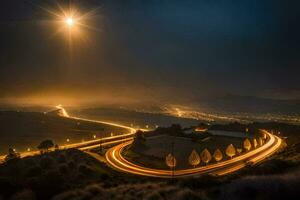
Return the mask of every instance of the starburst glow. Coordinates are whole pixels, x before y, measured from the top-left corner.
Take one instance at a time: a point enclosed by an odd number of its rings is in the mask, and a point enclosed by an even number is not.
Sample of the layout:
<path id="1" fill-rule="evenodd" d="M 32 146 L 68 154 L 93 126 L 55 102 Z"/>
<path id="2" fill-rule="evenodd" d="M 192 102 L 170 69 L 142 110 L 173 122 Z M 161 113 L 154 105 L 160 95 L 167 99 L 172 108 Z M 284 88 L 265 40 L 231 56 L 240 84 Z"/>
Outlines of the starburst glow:
<path id="1" fill-rule="evenodd" d="M 76 39 L 76 42 L 84 41 L 82 42 L 88 42 L 90 34 L 89 35 L 89 30 L 100 31 L 92 25 L 95 20 L 98 16 L 98 8 L 85 12 L 81 11 L 79 6 L 71 5 L 73 4 L 66 5 L 56 4 L 57 6 L 50 8 L 45 7 L 38 5 L 37 6 L 41 9 L 48 13 L 52 19 L 50 21 L 54 24 L 57 29 L 54 33 L 54 35 L 62 35 L 68 42 L 71 50 L 73 47 L 72 42 Z"/>
<path id="2" fill-rule="evenodd" d="M 74 25 L 74 21 L 72 17 L 69 17 L 65 19 L 65 23 L 70 27 L 72 27 Z"/>

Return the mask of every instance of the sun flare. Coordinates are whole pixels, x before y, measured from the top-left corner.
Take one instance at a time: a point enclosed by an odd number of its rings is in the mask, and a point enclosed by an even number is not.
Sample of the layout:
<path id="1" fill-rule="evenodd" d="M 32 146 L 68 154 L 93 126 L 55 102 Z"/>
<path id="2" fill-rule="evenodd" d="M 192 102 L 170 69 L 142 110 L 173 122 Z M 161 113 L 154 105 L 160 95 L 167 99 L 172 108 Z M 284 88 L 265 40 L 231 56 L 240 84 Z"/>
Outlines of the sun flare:
<path id="1" fill-rule="evenodd" d="M 74 19 L 72 18 L 74 17 L 68 17 L 65 19 L 65 23 L 70 27 L 72 27 L 75 23 Z"/>

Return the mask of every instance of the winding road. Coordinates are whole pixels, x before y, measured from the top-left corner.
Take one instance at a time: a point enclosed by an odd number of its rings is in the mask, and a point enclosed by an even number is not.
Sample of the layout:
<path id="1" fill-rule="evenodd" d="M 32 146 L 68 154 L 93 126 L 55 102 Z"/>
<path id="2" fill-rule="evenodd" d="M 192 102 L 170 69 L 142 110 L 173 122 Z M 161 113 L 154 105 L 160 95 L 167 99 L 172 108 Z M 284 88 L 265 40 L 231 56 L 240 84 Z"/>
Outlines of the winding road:
<path id="1" fill-rule="evenodd" d="M 174 173 L 170 170 L 166 170 L 154 169 L 140 166 L 129 161 L 125 159 L 122 155 L 124 148 L 131 144 L 131 141 L 124 143 L 118 145 L 108 150 L 106 154 L 106 159 L 109 164 L 114 168 L 121 171 L 138 175 L 165 178 L 179 177 L 199 175 L 201 174 L 224 175 L 238 170 L 248 165 L 252 165 L 257 163 L 263 160 L 276 152 L 280 148 L 282 141 L 280 138 L 264 130 L 261 130 L 266 134 L 268 138 L 267 142 L 262 146 L 250 151 L 246 153 L 228 160 L 217 163 L 199 167 L 195 168 L 180 170 L 174 170 Z"/>
<path id="2" fill-rule="evenodd" d="M 91 122 L 95 123 L 104 124 L 117 127 L 127 129 L 128 133 L 125 134 L 112 136 L 99 139 L 96 139 L 88 141 L 69 144 L 60 146 L 60 149 L 67 149 L 76 148 L 83 151 L 87 151 L 99 147 L 101 143 L 103 147 L 124 142 L 128 142 L 128 141 L 132 140 L 134 135 L 137 130 L 134 128 L 120 124 L 102 121 L 89 119 L 82 118 L 70 116 L 64 108 L 60 105 L 59 105 L 55 107 L 60 110 L 61 116 L 64 117 L 71 119 L 83 121 L 87 122 Z M 21 158 L 29 156 L 39 155 L 41 151 L 30 151 L 28 152 L 20 152 L 20 154 Z M 0 155 L 0 163 L 4 162 L 6 156 L 2 155 L 1 157 Z M 141 130 L 145 131 L 149 130 L 143 129 Z"/>
<path id="3" fill-rule="evenodd" d="M 134 128 L 114 123 L 69 116 L 65 109 L 61 106 L 57 106 L 56 108 L 61 110 L 62 116 L 67 118 L 84 121 L 105 124 L 117 127 L 128 129 L 128 134 L 119 135 L 83 142 L 60 146 L 61 149 L 65 149 L 76 148 L 83 151 L 88 151 L 100 146 L 107 146 L 116 145 L 108 150 L 105 155 L 107 163 L 113 168 L 119 171 L 138 175 L 155 177 L 166 178 L 178 177 L 193 176 L 202 174 L 223 175 L 236 171 L 246 166 L 255 164 L 261 161 L 275 153 L 280 148 L 282 141 L 280 138 L 264 130 L 260 130 L 266 134 L 268 139 L 265 144 L 251 151 L 228 160 L 206 166 L 202 166 L 190 169 L 176 170 L 173 172 L 170 170 L 166 170 L 154 169 L 140 166 L 125 159 L 122 155 L 124 148 L 131 144 L 133 140 L 133 137 L 136 131 Z M 21 157 L 31 156 L 40 154 L 40 151 L 21 152 Z M 0 156 L 0 162 L 4 162 L 5 156 Z M 99 160 L 99 157 L 94 154 L 90 153 L 90 155 Z M 150 131 L 145 129 L 142 131 Z"/>

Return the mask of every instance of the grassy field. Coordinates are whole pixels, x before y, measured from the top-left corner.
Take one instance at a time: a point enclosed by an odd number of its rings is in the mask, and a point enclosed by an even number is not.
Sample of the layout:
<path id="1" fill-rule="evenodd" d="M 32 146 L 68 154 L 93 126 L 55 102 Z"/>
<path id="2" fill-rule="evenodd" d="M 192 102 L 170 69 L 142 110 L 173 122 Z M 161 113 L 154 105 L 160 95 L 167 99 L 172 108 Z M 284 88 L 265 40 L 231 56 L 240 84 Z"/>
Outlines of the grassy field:
<path id="1" fill-rule="evenodd" d="M 168 154 L 172 152 L 172 143 L 174 146 L 174 154 L 176 158 L 177 162 L 177 168 L 183 169 L 186 168 L 192 168 L 188 163 L 188 158 L 194 148 L 199 154 L 206 148 L 213 154 L 216 148 L 219 148 L 223 153 L 229 144 L 233 144 L 237 149 L 242 147 L 243 138 L 239 138 L 222 136 L 210 136 L 199 141 L 195 142 L 190 138 L 167 136 L 169 135 L 158 135 L 160 136 L 151 137 L 146 139 L 145 146 L 141 147 L 128 148 L 127 153 L 125 150 L 124 154 L 127 158 L 142 165 L 162 169 L 167 169 L 165 162 L 165 158 Z M 202 162 L 201 165 L 205 165 Z"/>
<path id="2" fill-rule="evenodd" d="M 126 133 L 128 132 L 128 130 L 121 128 L 103 124 L 88 122 L 49 115 L 43 113 L 33 112 L 8 112 L 2 111 L 0 114 L 0 155 L 6 153 L 8 148 L 11 147 L 17 149 L 17 151 L 24 151 L 28 148 L 34 149 L 42 140 L 51 139 L 56 143 L 60 145 L 67 144 L 66 140 L 69 139 L 69 143 L 92 140 L 94 135 L 98 137 L 96 138 L 110 136 L 112 132 L 115 135 Z"/>

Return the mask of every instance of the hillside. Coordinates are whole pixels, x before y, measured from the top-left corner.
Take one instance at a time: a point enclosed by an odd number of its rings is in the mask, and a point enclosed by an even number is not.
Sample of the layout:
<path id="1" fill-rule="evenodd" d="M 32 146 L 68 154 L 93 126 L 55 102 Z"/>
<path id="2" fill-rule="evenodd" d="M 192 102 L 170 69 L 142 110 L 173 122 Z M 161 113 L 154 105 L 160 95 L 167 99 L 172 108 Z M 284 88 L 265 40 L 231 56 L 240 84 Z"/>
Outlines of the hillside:
<path id="1" fill-rule="evenodd" d="M 70 139 L 70 142 L 78 142 L 82 140 L 91 140 L 94 134 L 98 137 L 109 136 L 111 133 L 120 134 L 128 131 L 124 129 L 103 124 L 88 122 L 77 120 L 62 117 L 52 114 L 47 114 L 36 112 L 24 112 L 2 111 L 0 113 L 0 124 L 1 128 L 0 135 L 0 154 L 6 153 L 6 152 L 9 147 L 15 148 L 19 151 L 23 151 L 29 148 L 34 149 L 42 139 L 52 139 L 60 145 L 66 143 L 66 138 Z"/>

